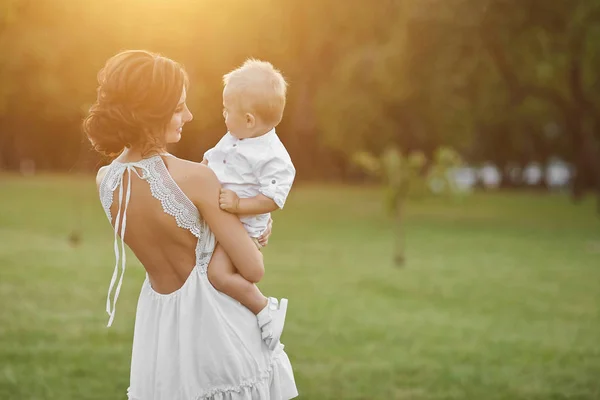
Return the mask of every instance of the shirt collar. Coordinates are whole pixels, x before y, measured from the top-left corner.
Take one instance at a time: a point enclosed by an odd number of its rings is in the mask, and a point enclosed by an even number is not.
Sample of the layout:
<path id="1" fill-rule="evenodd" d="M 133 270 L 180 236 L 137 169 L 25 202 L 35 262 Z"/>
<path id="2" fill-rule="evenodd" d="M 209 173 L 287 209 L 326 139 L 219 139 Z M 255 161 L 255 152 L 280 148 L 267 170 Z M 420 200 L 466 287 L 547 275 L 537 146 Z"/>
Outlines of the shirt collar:
<path id="1" fill-rule="evenodd" d="M 261 144 L 269 142 L 276 134 L 275 128 L 272 128 L 272 129 L 263 135 L 256 137 L 243 139 L 239 141 L 248 144 Z"/>

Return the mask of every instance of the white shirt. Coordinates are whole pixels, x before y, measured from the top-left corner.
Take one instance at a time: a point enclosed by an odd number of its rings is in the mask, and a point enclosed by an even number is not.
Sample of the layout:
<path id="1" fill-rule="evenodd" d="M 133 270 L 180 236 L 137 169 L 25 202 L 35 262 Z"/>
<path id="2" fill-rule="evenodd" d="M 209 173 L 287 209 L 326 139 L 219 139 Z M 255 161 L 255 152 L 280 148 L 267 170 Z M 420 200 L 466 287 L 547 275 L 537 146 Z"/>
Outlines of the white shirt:
<path id="1" fill-rule="evenodd" d="M 250 198 L 261 194 L 272 199 L 280 209 L 283 207 L 295 178 L 295 168 L 287 151 L 277 135 L 274 128 L 267 133 L 255 138 L 239 139 L 227 132 L 215 147 L 204 153 L 204 158 L 208 161 L 208 165 L 215 173 L 224 188 L 234 191 L 241 198 Z M 251 237 L 259 237 L 266 229 L 270 214 L 257 215 L 240 217 L 241 221 Z"/>

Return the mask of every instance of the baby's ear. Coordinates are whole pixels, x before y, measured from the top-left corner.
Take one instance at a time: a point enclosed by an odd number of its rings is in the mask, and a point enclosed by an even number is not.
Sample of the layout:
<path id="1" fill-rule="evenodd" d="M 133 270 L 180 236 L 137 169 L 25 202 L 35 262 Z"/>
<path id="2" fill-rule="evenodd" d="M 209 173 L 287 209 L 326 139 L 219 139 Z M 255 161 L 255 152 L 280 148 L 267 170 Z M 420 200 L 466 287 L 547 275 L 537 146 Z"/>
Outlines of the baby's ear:
<path id="1" fill-rule="evenodd" d="M 249 128 L 253 128 L 255 125 L 256 121 L 254 115 L 250 113 L 247 113 L 245 114 L 247 126 Z"/>

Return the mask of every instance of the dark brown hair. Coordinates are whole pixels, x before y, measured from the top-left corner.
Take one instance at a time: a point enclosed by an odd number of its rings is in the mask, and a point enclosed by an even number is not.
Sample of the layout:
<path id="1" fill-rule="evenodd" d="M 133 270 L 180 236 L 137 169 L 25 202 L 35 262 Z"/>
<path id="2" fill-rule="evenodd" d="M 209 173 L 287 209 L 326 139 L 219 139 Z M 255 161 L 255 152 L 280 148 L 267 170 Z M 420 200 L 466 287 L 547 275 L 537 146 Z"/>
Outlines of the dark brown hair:
<path id="1" fill-rule="evenodd" d="M 144 50 L 128 50 L 112 56 L 98 74 L 97 100 L 91 107 L 87 116 L 83 122 L 83 129 L 95 150 L 109 157 L 119 154 L 125 147 L 140 146 L 145 153 L 164 148 L 164 129 L 171 119 L 180 99 L 183 88 L 188 86 L 187 74 L 180 64 L 168 58 Z"/>

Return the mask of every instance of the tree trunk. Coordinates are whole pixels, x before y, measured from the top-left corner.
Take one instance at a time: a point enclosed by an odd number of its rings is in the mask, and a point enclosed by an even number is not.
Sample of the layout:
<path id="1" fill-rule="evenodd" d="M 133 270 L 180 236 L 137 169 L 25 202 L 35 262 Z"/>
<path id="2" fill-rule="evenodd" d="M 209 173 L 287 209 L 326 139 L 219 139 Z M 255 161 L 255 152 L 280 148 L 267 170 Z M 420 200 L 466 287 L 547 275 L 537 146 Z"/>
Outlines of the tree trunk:
<path id="1" fill-rule="evenodd" d="M 582 122 L 583 118 L 579 112 L 572 112 L 567 117 L 567 126 L 570 131 L 573 146 L 576 156 L 575 162 L 577 170 L 573 185 L 573 197 L 574 201 L 578 201 L 583 198 L 588 187 L 591 186 L 596 194 L 597 198 L 597 210 L 600 214 L 600 150 L 598 142 L 595 137 L 593 130 L 587 129 Z"/>
<path id="2" fill-rule="evenodd" d="M 400 267 L 404 266 L 406 261 L 405 250 L 405 243 L 404 220 L 404 211 L 406 200 L 400 196 L 398 197 L 395 215 L 395 222 L 394 227 L 395 233 L 394 256 L 394 261 L 396 266 Z"/>
<path id="3" fill-rule="evenodd" d="M 592 131 L 584 129 L 582 133 L 581 150 L 581 156 L 584 160 L 584 164 L 587 164 L 587 169 L 589 172 L 597 198 L 597 211 L 600 215 L 600 150 L 596 139 Z"/>
<path id="4" fill-rule="evenodd" d="M 0 119 L 0 169 L 4 169 L 11 170 L 18 169 L 18 163 L 15 156 L 16 152 L 14 140 L 14 128 L 11 124 L 9 118 L 5 117 Z"/>

